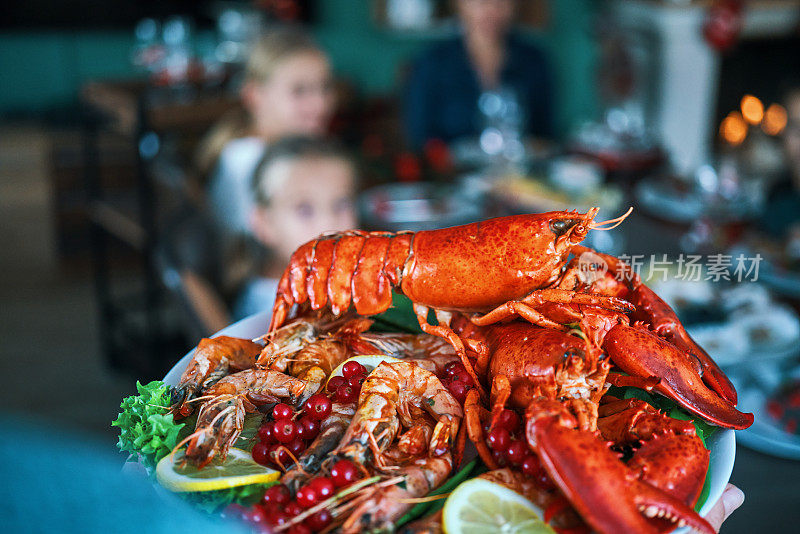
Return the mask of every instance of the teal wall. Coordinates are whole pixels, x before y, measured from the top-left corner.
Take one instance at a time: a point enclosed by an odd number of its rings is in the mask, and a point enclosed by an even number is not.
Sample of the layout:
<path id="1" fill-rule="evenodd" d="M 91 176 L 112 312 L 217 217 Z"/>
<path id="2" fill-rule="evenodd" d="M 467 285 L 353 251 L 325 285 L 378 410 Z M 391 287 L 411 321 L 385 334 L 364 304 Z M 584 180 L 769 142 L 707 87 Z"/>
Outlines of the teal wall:
<path id="1" fill-rule="evenodd" d="M 129 76 L 133 74 L 129 56 L 133 40 L 132 32 L 110 31 L 35 31 L 22 33 L 0 33 L 0 113 L 12 111 L 33 111 L 74 102 L 82 82 L 93 78 Z M 384 32 L 372 24 L 369 1 L 327 0 L 320 2 L 319 21 L 314 31 L 322 46 L 330 53 L 337 73 L 353 80 L 368 93 L 388 93 L 394 90 L 401 66 L 425 48 L 430 39 Z M 534 34 L 533 38 L 549 52 L 556 74 L 557 120 L 562 132 L 579 120 L 593 114 L 597 106 L 593 88 L 593 63 L 596 51 L 589 32 L 593 11 L 592 0 L 551 0 L 550 22 L 545 30 Z"/>

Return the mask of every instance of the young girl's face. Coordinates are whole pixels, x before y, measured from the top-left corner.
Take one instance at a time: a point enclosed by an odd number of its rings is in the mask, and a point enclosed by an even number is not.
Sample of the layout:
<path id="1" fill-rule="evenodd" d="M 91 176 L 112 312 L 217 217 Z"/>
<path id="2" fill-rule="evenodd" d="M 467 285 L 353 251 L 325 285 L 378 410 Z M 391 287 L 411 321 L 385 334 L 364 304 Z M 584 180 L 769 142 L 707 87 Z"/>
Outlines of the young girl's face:
<path id="1" fill-rule="evenodd" d="M 268 140 L 289 135 L 319 135 L 326 132 L 334 107 L 334 97 L 332 87 L 330 68 L 327 60 L 321 53 L 310 51 L 295 54 L 283 60 L 275 68 L 269 79 L 264 83 L 252 83 L 245 87 L 244 100 L 253 118 L 257 133 Z"/>
<path id="2" fill-rule="evenodd" d="M 279 160 L 266 169 L 267 175 L 261 181 L 270 185 L 269 195 L 270 205 L 255 208 L 252 221 L 253 232 L 257 239 L 274 252 L 282 270 L 291 255 L 299 245 L 326 232 L 351 229 L 357 225 L 353 201 L 355 193 L 355 182 L 354 169 L 350 163 L 342 159 L 329 157 L 316 157 L 296 160 Z"/>

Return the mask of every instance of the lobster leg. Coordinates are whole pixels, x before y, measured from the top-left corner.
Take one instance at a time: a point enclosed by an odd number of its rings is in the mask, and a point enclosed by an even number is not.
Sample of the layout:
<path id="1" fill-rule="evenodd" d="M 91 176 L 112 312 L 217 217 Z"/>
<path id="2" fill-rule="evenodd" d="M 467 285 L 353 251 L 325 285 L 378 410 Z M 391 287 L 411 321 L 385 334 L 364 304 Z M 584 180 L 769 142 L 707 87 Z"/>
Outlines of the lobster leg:
<path id="1" fill-rule="evenodd" d="M 552 321 L 534 309 L 535 306 L 540 306 L 546 303 L 585 305 L 598 306 L 622 313 L 628 313 L 633 311 L 633 305 L 622 299 L 615 297 L 576 292 L 562 289 L 544 289 L 533 291 L 521 300 L 506 302 L 483 316 L 471 318 L 474 324 L 481 326 L 492 324 L 511 317 L 516 314 L 521 316 L 530 322 L 541 326 L 565 330 L 564 326 Z"/>
<path id="2" fill-rule="evenodd" d="M 480 382 L 470 361 L 466 354 L 465 342 L 471 351 L 481 354 L 485 353 L 487 349 L 483 344 L 478 341 L 469 338 L 463 339 L 456 334 L 449 325 L 452 315 L 446 312 L 437 311 L 436 316 L 439 324 L 435 326 L 428 323 L 428 307 L 416 304 L 414 304 L 413 309 L 416 315 L 420 327 L 425 333 L 443 338 L 452 345 L 482 398 L 486 398 L 486 393 Z"/>
<path id="3" fill-rule="evenodd" d="M 477 391 L 473 389 L 468 392 L 464 407 L 465 411 L 465 424 L 468 436 L 475 446 L 481 459 L 487 467 L 491 470 L 499 468 L 499 467 L 486 443 L 483 428 L 484 422 L 489 420 L 491 414 L 480 404 L 480 397 Z"/>
<path id="4" fill-rule="evenodd" d="M 655 533 L 660 531 L 646 518 L 661 517 L 674 522 L 679 526 L 687 525 L 701 532 L 711 534 L 715 532 L 711 525 L 680 500 L 638 479 L 635 472 L 627 468 L 611 450 L 591 432 L 575 429 L 577 422 L 558 401 L 539 399 L 531 404 L 526 412 L 527 420 L 526 435 L 529 443 L 537 453 L 544 468 L 586 522 L 599 533 Z"/>
<path id="5" fill-rule="evenodd" d="M 631 327 L 618 323 L 605 335 L 604 348 L 614 363 L 627 374 L 643 377 L 660 377 L 660 382 L 654 389 L 660 393 L 678 402 L 681 406 L 716 425 L 728 428 L 741 429 L 749 427 L 754 419 L 753 415 L 740 412 L 726 400 L 707 387 L 683 351 L 641 326 Z"/>

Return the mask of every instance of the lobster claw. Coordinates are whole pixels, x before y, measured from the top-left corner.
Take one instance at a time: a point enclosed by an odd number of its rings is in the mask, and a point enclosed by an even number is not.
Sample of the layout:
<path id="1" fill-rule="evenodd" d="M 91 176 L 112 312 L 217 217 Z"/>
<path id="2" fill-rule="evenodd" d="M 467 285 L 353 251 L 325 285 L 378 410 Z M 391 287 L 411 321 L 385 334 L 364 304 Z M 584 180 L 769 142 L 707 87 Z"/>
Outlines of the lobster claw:
<path id="1" fill-rule="evenodd" d="M 689 411 L 718 426 L 736 429 L 748 428 L 754 421 L 753 414 L 746 414 L 739 411 L 729 402 L 706 386 L 697 370 L 682 350 L 642 327 L 632 327 L 622 324 L 617 324 L 605 335 L 604 348 L 615 364 L 626 373 L 642 377 L 659 377 L 660 381 L 655 390 L 672 399 Z"/>
<path id="2" fill-rule="evenodd" d="M 545 406 L 544 411 L 541 402 L 534 402 L 527 411 L 528 421 L 525 433 L 529 443 L 535 449 L 545 470 L 585 521 L 598 533 L 656 533 L 662 531 L 658 524 L 648 519 L 659 517 L 675 522 L 677 526 L 688 525 L 698 531 L 710 534 L 715 532 L 712 526 L 682 501 L 638 479 L 636 472 L 631 470 L 600 440 L 591 432 L 575 429 L 572 425 L 574 418 L 565 413 L 557 414 L 555 405 Z"/>
<path id="3" fill-rule="evenodd" d="M 656 333 L 680 349 L 696 358 L 701 368 L 703 381 L 729 403 L 735 406 L 737 402 L 737 393 L 730 380 L 703 348 L 695 342 L 682 325 L 673 309 L 665 302 L 653 290 L 641 283 L 628 295 L 629 301 L 637 307 L 631 319 L 643 321 L 651 325 Z"/>

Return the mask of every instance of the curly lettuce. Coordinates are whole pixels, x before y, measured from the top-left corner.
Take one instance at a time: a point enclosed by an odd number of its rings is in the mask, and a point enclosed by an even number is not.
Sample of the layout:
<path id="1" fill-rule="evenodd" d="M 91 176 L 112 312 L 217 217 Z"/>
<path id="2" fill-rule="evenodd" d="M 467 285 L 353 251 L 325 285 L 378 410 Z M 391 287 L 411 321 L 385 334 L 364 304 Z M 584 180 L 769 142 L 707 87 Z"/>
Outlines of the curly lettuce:
<path id="1" fill-rule="evenodd" d="M 168 455 L 178 442 L 179 435 L 185 424 L 175 422 L 172 414 L 167 413 L 170 403 L 169 386 L 160 381 L 153 381 L 145 385 L 137 382 L 138 395 L 127 396 L 121 403 L 121 411 L 112 425 L 121 429 L 117 445 L 119 449 L 130 454 L 132 459 L 140 460 L 151 474 L 159 460 Z"/>

